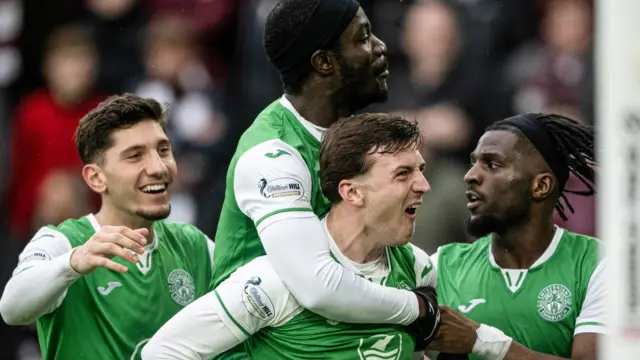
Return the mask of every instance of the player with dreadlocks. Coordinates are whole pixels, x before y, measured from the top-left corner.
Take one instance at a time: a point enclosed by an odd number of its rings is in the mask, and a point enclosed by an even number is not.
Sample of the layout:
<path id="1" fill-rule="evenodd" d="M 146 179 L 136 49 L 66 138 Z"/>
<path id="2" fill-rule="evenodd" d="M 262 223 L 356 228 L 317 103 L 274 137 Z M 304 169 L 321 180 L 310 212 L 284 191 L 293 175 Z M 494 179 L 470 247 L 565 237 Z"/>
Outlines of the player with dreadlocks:
<path id="1" fill-rule="evenodd" d="M 565 194 L 572 193 L 587 196 L 594 195 L 594 129 L 562 116 L 551 114 L 525 114 L 502 120 L 489 127 L 480 139 L 471 156 L 472 165 L 464 179 L 468 186 L 466 194 L 471 215 L 468 225 L 470 234 L 479 238 L 474 244 L 453 244 L 442 247 L 432 258 L 437 270 L 437 288 L 442 324 L 430 349 L 453 354 L 470 354 L 468 359 L 515 360 L 580 359 L 595 359 L 597 352 L 597 337 L 606 331 L 603 323 L 605 284 L 604 263 L 600 256 L 600 242 L 596 239 L 571 232 L 554 225 L 553 214 L 556 209 L 562 217 L 574 211 Z M 586 190 L 576 191 L 564 188 L 571 173 L 586 185 Z"/>

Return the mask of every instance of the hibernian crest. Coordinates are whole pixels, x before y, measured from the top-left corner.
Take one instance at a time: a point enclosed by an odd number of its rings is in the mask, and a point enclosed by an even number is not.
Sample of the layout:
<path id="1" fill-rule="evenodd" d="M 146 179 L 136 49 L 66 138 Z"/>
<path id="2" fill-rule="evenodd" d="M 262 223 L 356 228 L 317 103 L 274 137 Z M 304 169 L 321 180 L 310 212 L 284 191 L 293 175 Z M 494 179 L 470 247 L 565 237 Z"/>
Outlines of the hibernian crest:
<path id="1" fill-rule="evenodd" d="M 541 317 L 548 321 L 555 322 L 562 320 L 568 315 L 571 310 L 572 302 L 572 295 L 570 291 L 566 286 L 559 284 L 555 284 L 545 287 L 538 296 L 537 305 L 538 312 Z"/>
<path id="2" fill-rule="evenodd" d="M 168 275 L 168 280 L 170 295 L 175 302 L 180 305 L 185 306 L 192 302 L 195 298 L 195 285 L 193 279 L 189 273 L 181 269 L 175 269 Z"/>

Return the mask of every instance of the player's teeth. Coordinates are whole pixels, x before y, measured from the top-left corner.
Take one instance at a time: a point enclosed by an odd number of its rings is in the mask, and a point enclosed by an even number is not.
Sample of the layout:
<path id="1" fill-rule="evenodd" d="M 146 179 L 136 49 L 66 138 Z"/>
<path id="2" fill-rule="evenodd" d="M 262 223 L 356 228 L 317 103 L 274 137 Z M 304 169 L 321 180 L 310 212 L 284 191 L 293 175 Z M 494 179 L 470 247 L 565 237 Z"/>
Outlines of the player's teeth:
<path id="1" fill-rule="evenodd" d="M 160 191 L 165 189 L 165 185 L 161 184 L 156 184 L 158 185 L 149 185 L 142 188 L 142 191 L 145 192 L 156 191 Z"/>

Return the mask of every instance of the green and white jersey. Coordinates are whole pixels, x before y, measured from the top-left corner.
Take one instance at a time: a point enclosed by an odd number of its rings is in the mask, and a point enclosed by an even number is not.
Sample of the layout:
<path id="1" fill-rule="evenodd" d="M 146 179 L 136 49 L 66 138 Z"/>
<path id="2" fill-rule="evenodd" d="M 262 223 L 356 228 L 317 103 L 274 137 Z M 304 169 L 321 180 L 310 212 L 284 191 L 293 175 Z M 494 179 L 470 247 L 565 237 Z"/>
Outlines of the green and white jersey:
<path id="1" fill-rule="evenodd" d="M 81 276 L 77 274 L 77 279 L 47 312 L 37 320 L 37 328 L 43 359 L 77 360 L 114 360 L 138 359 L 142 347 L 162 325 L 186 305 L 207 292 L 212 272 L 213 243 L 201 232 L 191 225 L 157 221 L 154 225 L 154 241 L 145 246 L 144 252 L 136 266 L 118 257 L 112 260 L 129 268 L 127 273 L 119 273 L 98 267 L 93 273 Z M 39 261 L 49 261 L 69 253 L 74 248 L 84 244 L 100 227 L 93 214 L 79 219 L 67 220 L 56 227 L 50 226 L 41 228 L 22 252 L 14 276 L 25 270 L 37 265 Z"/>
<path id="2" fill-rule="evenodd" d="M 437 289 L 439 302 L 455 309 L 471 319 L 498 328 L 518 342 L 535 351 L 565 358 L 571 358 L 573 336 L 582 333 L 605 333 L 605 290 L 604 263 L 600 256 L 601 244 L 599 240 L 558 228 L 551 243 L 539 259 L 528 269 L 503 269 L 497 265 L 491 251 L 491 237 L 482 238 L 471 244 L 456 243 L 441 247 L 431 258 L 437 269 Z M 479 359 L 471 355 L 470 359 Z"/>
<path id="3" fill-rule="evenodd" d="M 228 170 L 225 198 L 216 234 L 215 268 L 212 283 L 212 289 L 237 269 L 265 252 L 258 235 L 259 231 L 274 221 L 288 217 L 294 217 L 303 212 L 313 212 L 320 217 L 328 211 L 330 204 L 322 193 L 319 181 L 319 146 L 324 129 L 317 127 L 301 117 L 284 96 L 262 111 L 251 126 L 242 136 Z"/>
<path id="4" fill-rule="evenodd" d="M 214 307 L 224 323 L 240 341 L 250 337 L 244 344 L 246 352 L 254 359 L 300 360 L 305 359 L 346 360 L 378 360 L 383 359 L 412 360 L 416 342 L 403 326 L 380 324 L 376 325 L 339 323 L 322 317 L 301 307 L 279 278 L 266 256 L 261 256 L 238 269 L 215 290 L 216 299 Z M 428 285 L 435 286 L 435 272 L 427 254 L 411 244 L 400 247 L 389 247 L 378 261 L 367 264 L 356 264 L 341 254 L 334 242 L 330 239 L 331 251 L 334 259 L 361 276 L 385 286 L 409 289 Z"/>

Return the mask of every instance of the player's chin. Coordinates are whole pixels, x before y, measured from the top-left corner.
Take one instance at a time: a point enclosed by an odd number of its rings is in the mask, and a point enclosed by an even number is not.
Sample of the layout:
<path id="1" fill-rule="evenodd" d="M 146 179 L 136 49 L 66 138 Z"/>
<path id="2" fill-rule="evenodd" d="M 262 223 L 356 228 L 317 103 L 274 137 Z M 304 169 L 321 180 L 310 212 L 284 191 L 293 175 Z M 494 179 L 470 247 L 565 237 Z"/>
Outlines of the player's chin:
<path id="1" fill-rule="evenodd" d="M 170 203 L 160 205 L 148 206 L 141 208 L 136 211 L 136 214 L 142 218 L 149 221 L 154 221 L 166 219 L 170 215 L 171 211 L 171 207 Z"/>

